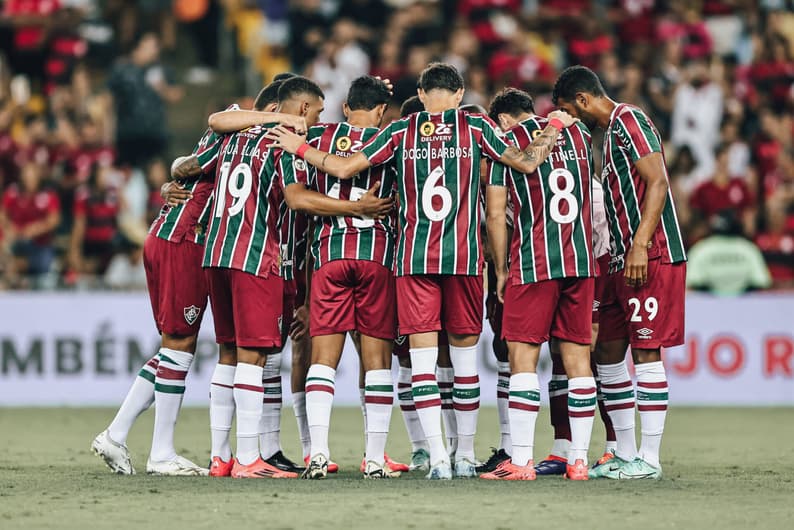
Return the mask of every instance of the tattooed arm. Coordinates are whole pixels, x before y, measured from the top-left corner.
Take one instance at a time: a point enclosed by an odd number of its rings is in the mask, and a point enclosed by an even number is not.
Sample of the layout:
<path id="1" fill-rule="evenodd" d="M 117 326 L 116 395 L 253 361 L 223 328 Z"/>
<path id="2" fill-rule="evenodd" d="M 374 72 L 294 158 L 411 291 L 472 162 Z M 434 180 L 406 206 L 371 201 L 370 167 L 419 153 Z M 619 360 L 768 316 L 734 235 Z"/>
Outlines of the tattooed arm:
<path id="1" fill-rule="evenodd" d="M 535 140 L 523 151 L 513 147 L 509 147 L 502 155 L 500 162 L 525 174 L 532 173 L 544 162 L 551 152 L 555 145 L 560 130 L 549 124 Z M 566 128 L 572 125 L 578 120 L 563 111 L 554 111 L 548 115 L 550 120 L 559 120 Z"/>
<path id="2" fill-rule="evenodd" d="M 198 158 L 194 155 L 177 158 L 172 164 L 171 169 L 171 176 L 175 179 L 184 179 L 197 176 L 201 174 L 202 170 Z"/>

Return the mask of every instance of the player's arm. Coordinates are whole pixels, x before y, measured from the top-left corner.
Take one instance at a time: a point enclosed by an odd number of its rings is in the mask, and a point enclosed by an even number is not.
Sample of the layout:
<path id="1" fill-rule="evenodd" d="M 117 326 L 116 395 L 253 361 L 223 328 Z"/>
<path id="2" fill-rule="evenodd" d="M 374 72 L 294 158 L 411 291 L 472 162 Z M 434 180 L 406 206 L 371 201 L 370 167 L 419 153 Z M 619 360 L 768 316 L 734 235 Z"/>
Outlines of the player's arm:
<path id="1" fill-rule="evenodd" d="M 178 158 L 173 161 L 171 168 L 171 175 L 173 179 L 188 179 L 198 177 L 202 172 L 202 168 L 198 158 L 196 155 L 178 157 Z"/>
<path id="2" fill-rule="evenodd" d="M 346 216 L 369 217 L 377 219 L 381 219 L 389 214 L 393 207 L 393 198 L 380 199 L 376 194 L 381 182 L 377 182 L 357 201 L 353 201 L 336 199 L 307 188 L 302 183 L 294 183 L 286 185 L 284 191 L 285 201 L 291 209 L 312 215 L 323 216 Z"/>
<path id="3" fill-rule="evenodd" d="M 660 152 L 654 152 L 636 161 L 635 165 L 641 178 L 646 183 L 646 193 L 641 207 L 641 221 L 635 233 L 631 247 L 628 252 L 625 264 L 625 278 L 628 285 L 641 286 L 647 282 L 648 249 L 666 203 L 669 185 L 667 180 L 663 157 Z"/>
<path id="4" fill-rule="evenodd" d="M 511 146 L 506 149 L 499 161 L 512 168 L 526 174 L 533 173 L 548 157 L 555 145 L 559 133 L 565 128 L 569 127 L 579 121 L 563 111 L 554 111 L 548 115 L 550 122 L 537 138 L 523 151 Z"/>
<path id="5" fill-rule="evenodd" d="M 488 240 L 497 280 L 496 293 L 500 302 L 504 303 L 504 292 L 508 273 L 507 268 L 507 225 L 506 221 L 507 191 L 504 180 L 506 170 L 504 166 L 495 163 L 491 165 L 489 176 L 489 184 L 486 188 L 486 224 Z"/>
<path id="6" fill-rule="evenodd" d="M 330 175 L 343 179 L 349 179 L 370 167 L 371 163 L 363 153 L 359 152 L 348 158 L 342 157 L 316 149 L 305 143 L 305 137 L 298 135 L 280 126 L 269 130 L 265 136 L 273 142 L 272 147 L 278 147 L 305 160 L 310 164 Z"/>
<path id="7" fill-rule="evenodd" d="M 254 111 L 242 110 L 224 110 L 213 114 L 209 116 L 208 123 L 209 127 L 215 132 L 221 134 L 231 133 L 266 123 L 277 123 L 294 129 L 299 133 L 304 133 L 308 130 L 304 117 L 275 112 Z"/>

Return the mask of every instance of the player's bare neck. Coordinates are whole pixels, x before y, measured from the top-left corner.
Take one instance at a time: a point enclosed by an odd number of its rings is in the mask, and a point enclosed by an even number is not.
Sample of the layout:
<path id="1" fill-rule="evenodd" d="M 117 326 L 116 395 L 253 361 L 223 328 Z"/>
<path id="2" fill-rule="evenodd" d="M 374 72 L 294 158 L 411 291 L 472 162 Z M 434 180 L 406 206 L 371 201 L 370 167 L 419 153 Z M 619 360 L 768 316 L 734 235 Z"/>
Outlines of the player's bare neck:
<path id="1" fill-rule="evenodd" d="M 596 106 L 595 115 L 599 128 L 606 130 L 609 126 L 614 109 L 618 106 L 618 103 L 605 96 L 595 100 Z"/>
<path id="2" fill-rule="evenodd" d="M 376 111 L 359 110 L 349 111 L 346 122 L 354 127 L 362 128 L 379 127 L 379 118 Z"/>

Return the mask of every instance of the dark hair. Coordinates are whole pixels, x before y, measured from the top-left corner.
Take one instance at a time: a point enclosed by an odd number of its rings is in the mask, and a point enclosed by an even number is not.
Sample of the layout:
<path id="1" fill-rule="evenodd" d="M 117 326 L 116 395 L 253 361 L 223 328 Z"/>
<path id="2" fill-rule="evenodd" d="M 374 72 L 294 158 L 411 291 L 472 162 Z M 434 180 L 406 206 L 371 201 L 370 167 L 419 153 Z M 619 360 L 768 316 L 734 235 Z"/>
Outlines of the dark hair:
<path id="1" fill-rule="evenodd" d="M 388 104 L 390 97 L 390 92 L 387 86 L 383 81 L 367 75 L 359 77 L 353 81 L 348 92 L 346 103 L 351 110 L 371 110 L 379 105 Z"/>
<path id="2" fill-rule="evenodd" d="M 466 104 L 459 106 L 460 110 L 465 111 L 471 113 L 483 114 L 487 114 L 486 109 L 481 106 L 477 104 Z"/>
<path id="3" fill-rule="evenodd" d="M 714 157 L 717 158 L 723 154 L 729 151 L 730 147 L 730 144 L 726 143 L 719 143 L 714 150 Z"/>
<path id="4" fill-rule="evenodd" d="M 578 65 L 566 68 L 559 77 L 556 82 L 553 90 L 552 99 L 553 103 L 557 105 L 560 98 L 570 101 L 574 99 L 577 93 L 587 93 L 599 97 L 604 97 L 606 93 L 597 75 L 590 69 L 584 66 Z"/>
<path id="5" fill-rule="evenodd" d="M 278 98 L 279 102 L 283 102 L 301 94 L 310 94 L 318 97 L 324 100 L 324 94 L 321 88 L 314 81 L 302 76 L 294 76 L 283 81 L 281 86 L 278 91 Z"/>
<path id="6" fill-rule="evenodd" d="M 271 104 L 278 103 L 279 99 L 279 90 L 284 81 L 282 80 L 275 80 L 263 88 L 261 90 L 257 96 L 254 103 L 254 110 L 261 111 Z"/>
<path id="7" fill-rule="evenodd" d="M 489 117 L 496 122 L 498 122 L 498 115 L 505 113 L 515 118 L 524 113 L 534 113 L 534 102 L 532 97 L 527 92 L 514 88 L 505 88 L 494 96 L 490 104 Z"/>
<path id="8" fill-rule="evenodd" d="M 434 89 L 441 89 L 456 92 L 464 87 L 464 82 L 462 77 L 456 68 L 450 64 L 442 63 L 430 63 L 422 72 L 419 77 L 418 83 L 418 87 L 427 92 Z"/>
<path id="9" fill-rule="evenodd" d="M 278 74 L 273 78 L 273 82 L 278 81 L 283 81 L 297 76 L 298 75 L 290 72 L 283 72 Z"/>
<path id="10" fill-rule="evenodd" d="M 421 112 L 425 110 L 424 105 L 421 101 L 417 95 L 412 96 L 403 102 L 400 109 L 401 118 L 417 112 Z"/>

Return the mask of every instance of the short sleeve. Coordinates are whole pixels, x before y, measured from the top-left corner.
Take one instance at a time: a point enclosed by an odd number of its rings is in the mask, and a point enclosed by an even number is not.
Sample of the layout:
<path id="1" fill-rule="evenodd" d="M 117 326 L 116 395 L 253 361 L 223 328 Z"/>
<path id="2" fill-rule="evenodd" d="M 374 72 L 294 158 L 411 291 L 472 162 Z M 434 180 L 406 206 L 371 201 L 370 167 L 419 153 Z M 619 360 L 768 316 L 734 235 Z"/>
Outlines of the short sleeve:
<path id="1" fill-rule="evenodd" d="M 502 187 L 507 186 L 507 167 L 500 163 L 492 160 L 487 160 L 487 184 L 491 186 L 500 186 Z"/>
<path id="2" fill-rule="evenodd" d="M 404 128 L 398 126 L 398 122 L 392 122 L 390 125 L 382 130 L 367 143 L 360 151 L 370 162 L 372 166 L 381 165 L 391 160 L 394 156 L 404 131 Z"/>
<path id="3" fill-rule="evenodd" d="M 320 141 L 326 129 L 326 126 L 313 126 L 307 131 L 306 142 L 314 148 L 319 149 Z"/>
<path id="4" fill-rule="evenodd" d="M 292 184 L 301 184 L 305 186 L 309 186 L 309 165 L 303 160 L 285 151 L 280 156 L 277 165 L 282 184 L 285 188 Z"/>
<path id="5" fill-rule="evenodd" d="M 612 129 L 620 136 L 621 141 L 627 149 L 632 161 L 636 162 L 638 160 L 653 153 L 662 153 L 662 147 L 655 128 L 648 117 L 642 112 L 638 110 L 630 110 L 622 113 L 616 118 L 616 126 Z"/>
<path id="6" fill-rule="evenodd" d="M 204 173 L 214 170 L 221 152 L 224 136 L 208 131 L 210 134 L 200 141 L 194 154 L 197 158 L 199 165 Z"/>
<path id="7" fill-rule="evenodd" d="M 467 117 L 473 125 L 481 130 L 480 141 L 480 145 L 482 153 L 493 160 L 499 160 L 505 151 L 510 145 L 506 137 L 500 136 L 498 132 L 498 126 L 489 117 L 482 115 L 471 115 Z"/>

